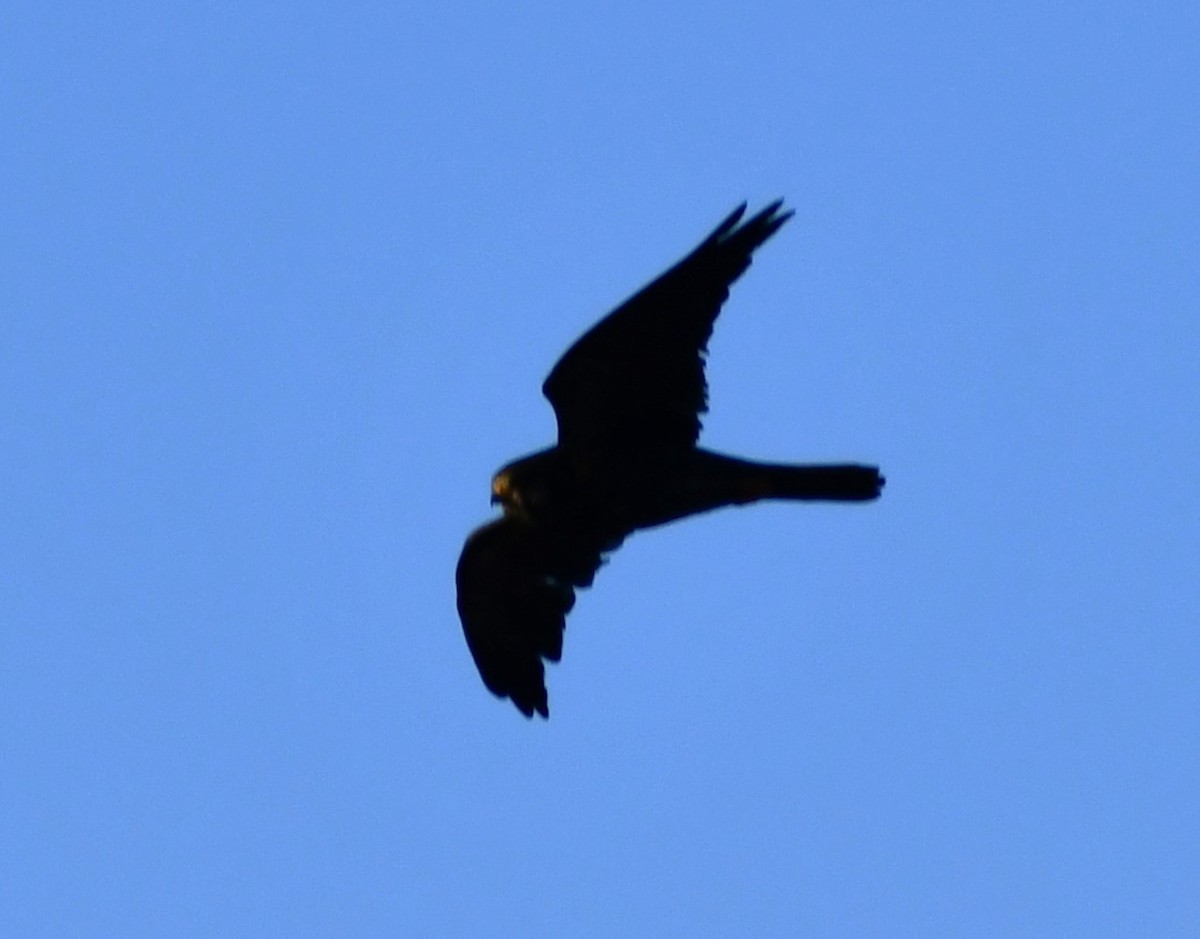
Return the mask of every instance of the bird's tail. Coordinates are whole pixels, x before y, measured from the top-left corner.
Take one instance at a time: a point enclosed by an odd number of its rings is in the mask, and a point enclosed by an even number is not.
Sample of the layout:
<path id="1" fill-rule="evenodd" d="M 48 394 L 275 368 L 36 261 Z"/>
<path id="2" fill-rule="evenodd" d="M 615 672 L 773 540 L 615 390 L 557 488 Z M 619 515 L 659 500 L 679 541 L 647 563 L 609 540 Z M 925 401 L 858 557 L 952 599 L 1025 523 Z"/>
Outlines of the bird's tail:
<path id="1" fill-rule="evenodd" d="M 764 499 L 857 502 L 874 500 L 880 496 L 885 480 L 877 467 L 859 464 L 807 464 L 797 465 L 754 462 L 712 453 L 705 455 L 713 461 L 709 464 L 726 486 L 726 496 L 734 504 L 743 504 Z"/>
<path id="2" fill-rule="evenodd" d="M 759 466 L 754 473 L 747 474 L 744 483 L 752 500 L 765 498 L 772 499 L 822 501 L 869 501 L 879 498 L 885 481 L 877 467 L 857 464 L 809 465 L 776 465 L 768 464 Z"/>
<path id="3" fill-rule="evenodd" d="M 624 524 L 624 530 L 652 528 L 675 520 L 729 506 L 746 504 L 766 499 L 781 500 L 864 502 L 879 498 L 885 481 L 877 467 L 858 464 L 818 464 L 796 465 L 755 462 L 698 449 L 680 485 L 667 491 L 655 490 L 654 497 L 641 507 L 633 522 Z"/>

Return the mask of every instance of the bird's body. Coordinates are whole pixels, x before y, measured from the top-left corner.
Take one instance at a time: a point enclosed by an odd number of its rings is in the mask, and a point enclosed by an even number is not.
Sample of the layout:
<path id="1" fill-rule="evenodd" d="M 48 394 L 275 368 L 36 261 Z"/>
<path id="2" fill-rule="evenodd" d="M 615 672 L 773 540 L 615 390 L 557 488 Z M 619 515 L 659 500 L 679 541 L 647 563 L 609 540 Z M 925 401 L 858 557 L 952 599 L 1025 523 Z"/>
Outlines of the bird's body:
<path id="1" fill-rule="evenodd" d="M 559 444 L 508 463 L 493 478 L 492 501 L 501 505 L 505 515 L 474 532 L 465 545 L 457 570 L 458 607 L 467 641 L 486 686 L 500 697 L 510 697 L 523 713 L 549 715 L 542 660 L 559 660 L 566 614 L 574 604 L 575 588 L 590 586 L 603 558 L 632 533 L 714 509 L 766 499 L 860 501 L 877 498 L 884 482 L 876 467 L 856 464 L 798 465 L 759 463 L 720 454 L 695 446 L 708 396 L 703 372 L 705 347 L 728 288 L 749 265 L 751 253 L 790 217 L 776 202 L 738 227 L 745 206 L 732 213 L 693 253 L 603 319 L 570 348 L 549 375 L 542 390 L 557 411 Z"/>

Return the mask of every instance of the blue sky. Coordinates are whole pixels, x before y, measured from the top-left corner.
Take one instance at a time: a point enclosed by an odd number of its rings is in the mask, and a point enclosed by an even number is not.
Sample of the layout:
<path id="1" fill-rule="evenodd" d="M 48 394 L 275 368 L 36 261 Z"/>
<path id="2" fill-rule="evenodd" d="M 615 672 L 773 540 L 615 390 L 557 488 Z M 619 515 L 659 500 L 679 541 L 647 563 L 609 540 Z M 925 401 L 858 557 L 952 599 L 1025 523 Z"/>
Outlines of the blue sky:
<path id="1" fill-rule="evenodd" d="M 0 737 L 0 934 L 27 936 L 1193 935 L 1200 926 L 1200 559 L 1198 110 L 1200 18 L 1194 4 L 685 4 L 671 1 L 574 8 L 548 3 L 7 5 L 0 18 Z M 710 344 L 708 446 L 761 458 L 878 461 L 890 480 L 884 500 L 868 507 L 772 505 L 714 515 L 631 538 L 571 614 L 563 663 L 549 672 L 552 721 L 530 723 L 481 687 L 456 622 L 452 573 L 465 535 L 488 517 L 489 475 L 508 459 L 551 442 L 555 424 L 539 384 L 571 339 L 693 245 L 736 204 L 784 196 L 796 213 L 734 290 Z"/>

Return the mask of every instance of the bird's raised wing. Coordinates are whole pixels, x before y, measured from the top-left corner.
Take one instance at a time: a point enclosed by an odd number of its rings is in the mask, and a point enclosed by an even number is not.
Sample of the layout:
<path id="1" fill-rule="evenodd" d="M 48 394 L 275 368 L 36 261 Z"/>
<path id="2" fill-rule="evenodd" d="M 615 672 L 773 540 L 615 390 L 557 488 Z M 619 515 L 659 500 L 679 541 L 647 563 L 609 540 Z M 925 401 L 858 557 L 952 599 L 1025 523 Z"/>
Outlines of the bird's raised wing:
<path id="1" fill-rule="evenodd" d="M 776 201 L 740 225 L 746 206 L 737 208 L 689 255 L 606 316 L 568 349 L 546 379 L 542 390 L 556 411 L 559 445 L 572 452 L 604 453 L 686 448 L 695 444 L 700 431 L 700 415 L 708 409 L 703 359 L 713 325 L 731 285 L 750 265 L 752 253 L 784 224 L 792 212 L 779 212 L 783 201 Z"/>
<path id="2" fill-rule="evenodd" d="M 558 535 L 507 515 L 478 529 L 466 541 L 456 572 L 457 604 L 466 640 L 485 685 L 500 698 L 507 697 L 529 718 L 535 711 L 548 718 L 548 705 L 543 660 L 560 660 L 566 616 L 575 603 L 575 588 L 590 586 L 601 563 L 603 551 L 617 547 L 613 543 L 601 547 L 576 535 Z"/>

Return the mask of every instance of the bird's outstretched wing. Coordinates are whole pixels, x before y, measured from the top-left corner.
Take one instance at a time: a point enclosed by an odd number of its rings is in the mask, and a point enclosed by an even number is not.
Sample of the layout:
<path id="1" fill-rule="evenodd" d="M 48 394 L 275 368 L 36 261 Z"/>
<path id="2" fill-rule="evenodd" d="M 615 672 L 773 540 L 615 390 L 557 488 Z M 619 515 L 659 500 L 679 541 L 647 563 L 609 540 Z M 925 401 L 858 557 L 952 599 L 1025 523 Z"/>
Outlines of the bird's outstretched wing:
<path id="1" fill-rule="evenodd" d="M 479 528 L 466 542 L 456 572 L 457 602 L 466 640 L 485 685 L 500 698 L 509 697 L 527 717 L 536 712 L 548 718 L 543 660 L 558 661 L 561 655 L 566 616 L 575 603 L 575 588 L 590 586 L 602 560 L 602 552 L 617 546 L 611 543 L 603 548 L 575 533 L 558 535 L 508 515 Z"/>
<path id="2" fill-rule="evenodd" d="M 781 199 L 739 225 L 746 208 L 745 203 L 728 216 L 694 251 L 591 328 L 559 360 L 544 383 L 543 392 L 556 411 L 559 445 L 570 451 L 590 454 L 687 448 L 697 442 L 701 414 L 708 409 L 703 357 L 715 320 L 733 282 L 750 266 L 752 253 L 783 225 L 793 213 L 780 211 Z"/>

